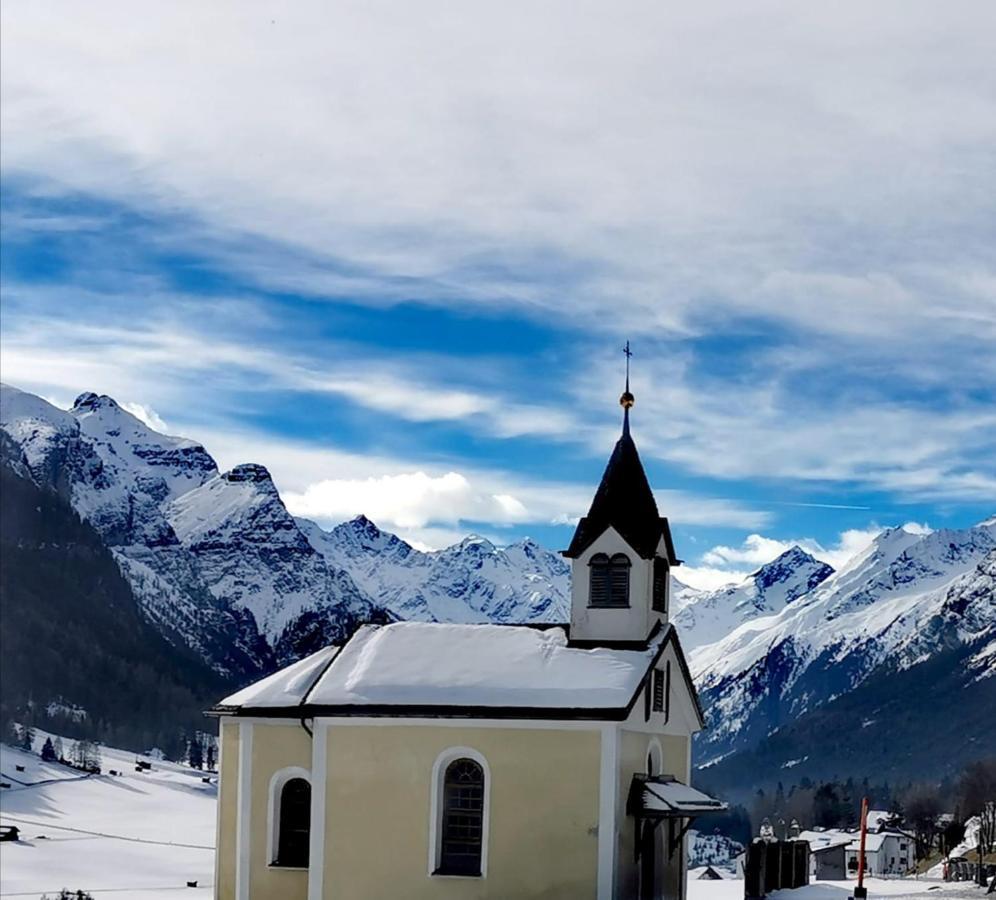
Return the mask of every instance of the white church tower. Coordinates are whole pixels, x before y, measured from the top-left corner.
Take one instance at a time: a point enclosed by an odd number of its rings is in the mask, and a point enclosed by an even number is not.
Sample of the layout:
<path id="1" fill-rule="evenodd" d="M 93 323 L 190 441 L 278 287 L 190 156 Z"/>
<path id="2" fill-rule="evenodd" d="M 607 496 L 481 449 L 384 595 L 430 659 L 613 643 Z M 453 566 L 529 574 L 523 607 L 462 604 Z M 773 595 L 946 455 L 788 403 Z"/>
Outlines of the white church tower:
<path id="1" fill-rule="evenodd" d="M 621 436 L 615 446 L 587 515 L 580 520 L 570 545 L 562 554 L 572 561 L 572 600 L 570 636 L 571 644 L 645 644 L 657 627 L 668 622 L 670 568 L 681 563 L 676 557 L 667 519 L 660 515 L 630 431 L 629 414 L 635 400 L 629 389 L 629 346 L 627 342 L 626 388 L 619 401 L 624 410 Z"/>

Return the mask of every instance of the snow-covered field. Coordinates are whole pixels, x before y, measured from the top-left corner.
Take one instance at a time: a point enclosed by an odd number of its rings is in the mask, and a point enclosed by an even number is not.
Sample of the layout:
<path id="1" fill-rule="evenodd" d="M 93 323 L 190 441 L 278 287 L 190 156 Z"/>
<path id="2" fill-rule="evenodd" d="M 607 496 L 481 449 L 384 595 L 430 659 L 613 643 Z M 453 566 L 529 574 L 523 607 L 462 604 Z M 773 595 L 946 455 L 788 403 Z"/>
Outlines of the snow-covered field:
<path id="1" fill-rule="evenodd" d="M 21 841 L 0 843 L 0 897 L 40 898 L 44 894 L 54 895 L 63 887 L 88 891 L 98 900 L 116 900 L 122 896 L 138 900 L 159 900 L 179 894 L 192 898 L 210 898 L 213 880 L 216 801 L 216 784 L 201 781 L 206 774 L 184 766 L 105 747 L 101 749 L 103 771 L 116 770 L 120 775 L 85 776 L 63 765 L 43 763 L 38 756 L 0 744 L 0 780 L 12 785 L 0 791 L 0 823 L 19 827 Z M 927 900 L 926 893 L 941 900 L 985 900 L 985 890 L 964 882 L 947 884 L 932 878 L 910 879 L 868 879 L 869 897 L 893 900 Z M 770 900 L 847 900 L 853 893 L 854 881 L 815 883 L 803 889 L 773 893 Z M 693 876 L 688 883 L 688 900 L 742 900 L 743 880 L 699 881 Z M 151 771 L 140 773 L 134 770 L 137 758 L 151 762 Z M 37 734 L 36 750 L 47 735 Z M 197 888 L 187 888 L 187 881 L 197 881 Z"/>
<path id="2" fill-rule="evenodd" d="M 927 900 L 932 897 L 938 900 L 986 900 L 986 889 L 965 882 L 949 883 L 927 879 L 885 879 L 869 878 L 865 882 L 870 900 L 885 898 L 891 900 Z M 768 900 L 846 900 L 853 895 L 855 880 L 845 881 L 827 881 L 815 882 L 803 888 L 775 892 L 769 895 Z M 688 883 L 688 900 L 742 900 L 744 893 L 744 882 L 740 880 L 707 881 L 690 879 Z"/>
<path id="3" fill-rule="evenodd" d="M 21 840 L 0 843 L 0 896 L 40 898 L 44 892 L 53 895 L 63 888 L 87 890 L 100 900 L 127 897 L 131 900 L 160 900 L 180 893 L 189 898 L 209 898 L 213 882 L 216 796 L 216 784 L 203 784 L 204 773 L 179 765 L 108 748 L 101 748 L 103 772 L 114 769 L 122 775 L 85 776 L 63 765 L 43 763 L 37 755 L 0 745 L 0 780 L 12 785 L 0 791 L 0 824 L 18 826 Z M 137 758 L 149 760 L 153 769 L 142 774 L 134 770 Z M 187 881 L 197 881 L 198 888 L 186 888 Z"/>

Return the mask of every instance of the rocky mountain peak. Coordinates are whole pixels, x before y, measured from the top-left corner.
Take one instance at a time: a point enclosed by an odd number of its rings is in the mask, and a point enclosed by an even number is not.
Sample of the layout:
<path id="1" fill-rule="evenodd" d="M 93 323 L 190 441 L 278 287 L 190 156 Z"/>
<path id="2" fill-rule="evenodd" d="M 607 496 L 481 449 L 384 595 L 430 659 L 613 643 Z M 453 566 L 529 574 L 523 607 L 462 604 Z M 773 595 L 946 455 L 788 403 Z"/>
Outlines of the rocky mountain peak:
<path id="1" fill-rule="evenodd" d="M 795 578 L 798 582 L 790 591 L 787 600 L 795 599 L 829 577 L 835 570 L 827 564 L 821 562 L 797 545 L 794 545 L 772 561 L 764 565 L 751 575 L 759 590 L 764 591 L 778 584 L 783 584 Z"/>
<path id="2" fill-rule="evenodd" d="M 100 409 L 116 410 L 120 408 L 114 399 L 106 395 L 97 395 L 96 393 L 87 391 L 80 394 L 76 399 L 72 408 L 75 411 L 94 411 Z"/>
<path id="3" fill-rule="evenodd" d="M 248 483 L 260 485 L 271 488 L 275 491 L 270 474 L 266 467 L 260 464 L 252 463 L 238 464 L 230 471 L 223 473 L 220 477 L 230 483 Z"/>

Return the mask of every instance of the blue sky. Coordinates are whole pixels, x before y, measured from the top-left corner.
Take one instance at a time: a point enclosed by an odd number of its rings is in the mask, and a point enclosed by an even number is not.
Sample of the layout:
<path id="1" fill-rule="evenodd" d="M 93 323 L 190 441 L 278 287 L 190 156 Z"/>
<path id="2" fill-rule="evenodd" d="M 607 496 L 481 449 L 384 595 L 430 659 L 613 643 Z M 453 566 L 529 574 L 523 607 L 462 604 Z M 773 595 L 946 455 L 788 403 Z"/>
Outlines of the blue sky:
<path id="1" fill-rule="evenodd" d="M 881 3 L 816 10 L 785 3 L 699 5 L 683 11 L 653 4 L 480 6 L 431 3 L 416 15 L 393 4 L 173 7 L 137 22 L 122 4 L 6 6 L 3 11 L 2 378 L 66 406 L 84 389 L 108 393 L 161 427 L 202 440 L 224 467 L 251 460 L 269 466 L 291 510 L 329 524 L 359 512 L 425 546 L 441 546 L 472 530 L 504 542 L 528 534 L 555 548 L 567 543 L 573 518 L 583 513 L 619 429 L 623 342 L 633 342 L 634 434 L 693 581 L 711 585 L 743 574 L 797 540 L 838 564 L 884 525 L 966 526 L 996 510 L 996 151 L 996 75 L 985 37 L 995 22 L 992 4 Z"/>

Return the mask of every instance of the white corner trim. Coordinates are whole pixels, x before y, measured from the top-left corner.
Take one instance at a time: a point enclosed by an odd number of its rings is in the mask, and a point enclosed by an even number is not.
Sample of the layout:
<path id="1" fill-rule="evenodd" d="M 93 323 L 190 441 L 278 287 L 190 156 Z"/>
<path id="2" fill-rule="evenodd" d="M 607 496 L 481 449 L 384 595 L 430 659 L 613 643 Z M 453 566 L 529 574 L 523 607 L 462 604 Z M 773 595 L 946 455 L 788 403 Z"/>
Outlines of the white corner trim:
<path id="1" fill-rule="evenodd" d="M 218 900 L 220 890 L 221 828 L 222 795 L 223 761 L 224 747 L 223 743 L 224 731 L 223 723 L 219 719 L 218 726 L 217 757 L 217 768 L 218 772 L 217 787 L 216 820 L 215 840 L 217 849 L 215 853 L 214 868 L 214 898 Z M 232 773 L 228 773 L 228 779 L 233 778 Z"/>
<path id="2" fill-rule="evenodd" d="M 482 823 L 481 876 L 441 876 L 448 878 L 478 878 L 483 879 L 487 877 L 490 815 L 491 772 L 486 758 L 480 752 L 468 747 L 454 746 L 443 750 L 437 757 L 433 765 L 430 786 L 430 802 L 428 875 L 432 876 L 439 867 L 441 848 L 442 806 L 445 772 L 450 763 L 458 759 L 465 758 L 471 759 L 481 765 L 484 776 L 484 789 Z"/>
<path id="3" fill-rule="evenodd" d="M 322 900 L 323 894 L 325 835 L 325 822 L 327 798 L 327 744 L 328 724 L 315 719 L 313 723 L 312 752 L 312 806 L 309 853 L 308 900 Z"/>
<path id="4" fill-rule="evenodd" d="M 614 893 L 617 848 L 616 817 L 618 798 L 619 774 L 618 770 L 620 729 L 615 725 L 606 725 L 602 727 L 601 738 L 599 805 L 598 840 L 597 895 L 598 900 L 612 900 Z"/>
<path id="5" fill-rule="evenodd" d="M 240 722 L 239 728 L 238 785 L 236 839 L 237 854 L 236 865 L 236 900 L 249 900 L 250 893 L 251 832 L 252 778 L 253 725 L 247 722 Z"/>
<path id="6" fill-rule="evenodd" d="M 652 762 L 652 767 L 653 771 L 648 771 L 647 775 L 659 775 L 663 774 L 663 759 L 664 759 L 662 746 L 660 740 L 656 737 L 652 737 L 648 744 L 648 755 Z"/>
<path id="7" fill-rule="evenodd" d="M 302 778 L 312 785 L 311 773 L 306 769 L 297 766 L 293 766 L 277 770 L 271 778 L 268 787 L 267 810 L 267 865 L 274 865 L 277 856 L 279 841 L 279 824 L 281 800 L 281 793 L 285 784 L 293 778 Z M 314 806 L 314 799 L 312 793 L 312 809 Z"/>

